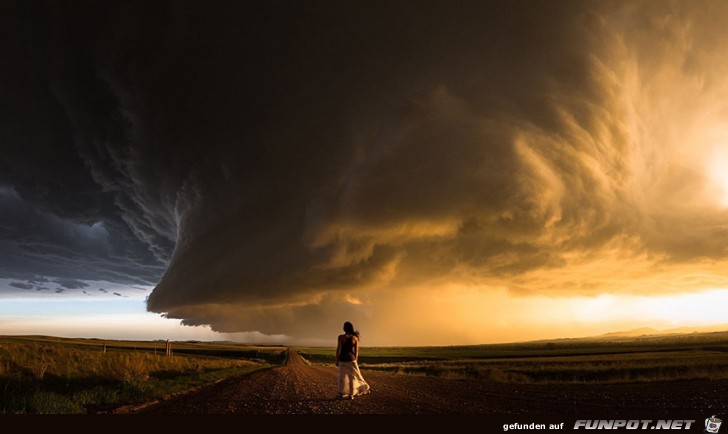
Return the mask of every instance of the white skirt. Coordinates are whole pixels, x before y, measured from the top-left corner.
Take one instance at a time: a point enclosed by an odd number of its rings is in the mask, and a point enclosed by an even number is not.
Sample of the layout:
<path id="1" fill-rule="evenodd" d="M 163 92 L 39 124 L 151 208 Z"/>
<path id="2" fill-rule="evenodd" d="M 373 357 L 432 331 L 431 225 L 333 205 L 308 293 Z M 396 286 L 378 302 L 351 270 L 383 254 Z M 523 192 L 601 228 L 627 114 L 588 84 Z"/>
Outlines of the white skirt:
<path id="1" fill-rule="evenodd" d="M 346 396 L 354 396 L 369 393 L 370 387 L 366 382 L 363 377 L 356 361 L 350 362 L 345 362 L 339 361 L 338 372 L 339 373 L 338 382 L 339 394 Z"/>

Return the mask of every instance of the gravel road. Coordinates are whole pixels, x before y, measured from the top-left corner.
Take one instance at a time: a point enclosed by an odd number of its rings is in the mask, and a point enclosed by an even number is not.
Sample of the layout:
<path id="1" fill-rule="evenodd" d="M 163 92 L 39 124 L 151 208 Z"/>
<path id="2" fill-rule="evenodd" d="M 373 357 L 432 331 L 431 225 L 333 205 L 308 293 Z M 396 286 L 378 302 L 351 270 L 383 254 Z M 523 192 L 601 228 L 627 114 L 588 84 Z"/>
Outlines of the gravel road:
<path id="1" fill-rule="evenodd" d="M 334 366 L 317 366 L 307 364 L 295 350 L 290 349 L 285 365 L 231 378 L 189 394 L 167 400 L 137 411 L 143 413 L 207 414 L 345 414 L 349 413 L 374 414 L 459 414 L 592 416 L 603 415 L 614 417 L 631 415 L 657 417 L 701 416 L 724 413 L 728 410 L 728 402 L 725 397 L 728 390 L 728 380 L 716 380 L 592 385 L 576 384 L 554 385 L 510 384 L 482 381 L 468 381 L 392 374 L 362 370 L 363 375 L 372 388 L 372 393 L 350 401 L 337 399 L 337 372 Z"/>

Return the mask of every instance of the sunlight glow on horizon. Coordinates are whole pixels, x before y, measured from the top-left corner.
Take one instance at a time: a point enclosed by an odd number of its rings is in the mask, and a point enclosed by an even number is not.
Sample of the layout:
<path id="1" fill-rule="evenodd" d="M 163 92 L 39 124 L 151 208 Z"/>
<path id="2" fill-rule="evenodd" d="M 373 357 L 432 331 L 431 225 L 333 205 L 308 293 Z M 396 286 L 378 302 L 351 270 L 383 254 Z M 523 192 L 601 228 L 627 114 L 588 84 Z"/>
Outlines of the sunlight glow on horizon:
<path id="1" fill-rule="evenodd" d="M 433 334 L 430 341 L 413 342 L 400 339 L 383 325 L 390 323 L 387 312 L 381 312 L 383 321 L 377 321 L 377 315 L 362 323 L 366 346 L 393 345 L 451 345 L 501 343 L 546 339 L 587 337 L 648 327 L 658 331 L 673 328 L 706 328 L 725 324 L 724 312 L 728 309 L 728 289 L 717 289 L 690 294 L 645 296 L 606 294 L 594 297 L 513 296 L 504 291 L 494 293 L 451 288 L 438 297 L 432 297 L 430 305 L 421 305 L 413 316 L 426 315 L 440 324 L 442 335 Z M 325 339 L 294 339 L 280 335 L 271 336 L 252 331 L 239 333 L 218 333 L 205 326 L 184 326 L 178 321 L 145 311 L 143 302 L 136 300 L 81 301 L 75 300 L 4 300 L 0 307 L 0 329 L 4 335 L 44 335 L 68 337 L 91 337 L 113 339 L 155 340 L 159 339 L 212 341 L 229 340 L 248 343 L 258 343 L 327 346 L 332 343 Z M 409 314 L 404 312 L 403 323 Z M 339 330 L 332 330 L 334 337 Z"/>
<path id="2" fill-rule="evenodd" d="M 728 310 L 728 289 L 712 289 L 702 292 L 685 294 L 659 295 L 604 294 L 593 297 L 556 297 L 539 295 L 529 296 L 512 296 L 503 291 L 496 297 L 475 292 L 465 295 L 453 316 L 477 329 L 490 331 L 472 334 L 468 339 L 469 343 L 511 342 L 546 339 L 589 337 L 614 332 L 646 328 L 665 330 L 676 328 L 706 328 L 728 326 L 725 315 Z M 487 336 L 487 342 L 478 342 L 477 335 Z M 442 300 L 444 308 L 446 302 Z"/>
<path id="3" fill-rule="evenodd" d="M 637 318 L 650 323 L 674 326 L 704 326 L 721 324 L 726 321 L 725 314 L 728 303 L 728 290 L 714 290 L 693 294 L 683 294 L 667 296 L 603 295 L 589 299 L 581 299 L 574 301 L 572 312 L 581 322 L 627 321 Z"/>

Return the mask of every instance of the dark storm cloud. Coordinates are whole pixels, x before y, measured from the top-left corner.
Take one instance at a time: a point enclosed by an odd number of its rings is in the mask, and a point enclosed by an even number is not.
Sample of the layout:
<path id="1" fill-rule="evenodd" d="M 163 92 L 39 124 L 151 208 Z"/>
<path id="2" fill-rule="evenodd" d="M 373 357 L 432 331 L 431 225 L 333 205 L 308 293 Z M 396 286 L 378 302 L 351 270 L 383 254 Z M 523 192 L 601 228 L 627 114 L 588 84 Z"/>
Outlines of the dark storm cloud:
<path id="1" fill-rule="evenodd" d="M 151 253 L 129 230 L 124 223 L 100 217 L 93 225 L 67 216 L 63 217 L 24 198 L 13 188 L 0 185 L 0 237 L 2 244 L 0 251 L 0 277 L 20 279 L 26 278 L 35 282 L 45 282 L 49 280 L 38 275 L 52 276 L 54 281 L 65 287 L 71 281 L 78 288 L 81 280 L 105 280 L 120 283 L 154 285 L 165 267 L 154 259 Z"/>
<path id="2" fill-rule="evenodd" d="M 53 282 L 60 284 L 62 288 L 71 289 L 82 289 L 90 285 L 86 283 L 78 280 L 72 279 L 57 279 Z"/>
<path id="3" fill-rule="evenodd" d="M 43 2 L 3 2 L 0 9 L 3 45 L 2 63 L 8 66 L 0 72 L 0 91 L 2 95 L 0 133 L 2 156 L 0 160 L 0 277 L 23 279 L 38 276 L 67 279 L 105 280 L 121 283 L 153 285 L 158 281 L 166 265 L 148 238 L 140 237 L 119 205 L 119 192 L 101 182 L 83 150 L 91 139 L 109 144 L 118 143 L 123 134 L 121 117 L 111 111 L 119 109 L 107 100 L 109 90 L 94 86 L 94 67 L 81 59 L 93 55 L 81 46 L 74 47 L 69 58 L 77 73 L 67 82 L 55 72 L 58 52 L 53 46 L 55 32 L 64 33 L 61 22 L 53 22 L 53 5 Z M 67 85 L 87 91 L 78 102 L 88 109 L 88 124 L 81 125 L 63 105 L 59 92 Z M 168 244 L 165 248 L 168 255 L 172 247 Z"/>
<path id="4" fill-rule="evenodd" d="M 569 86 L 579 108 L 585 98 L 602 99 L 587 73 L 588 55 L 575 54 L 589 49 L 589 29 L 575 28 L 581 13 L 570 4 L 550 4 L 522 8 L 516 5 L 472 4 L 465 8 L 388 5 L 384 10 L 347 4 L 345 8 L 245 9 L 185 18 L 175 29 L 187 26 L 176 42 L 170 31 L 153 45 L 171 44 L 181 50 L 179 57 L 149 61 L 158 75 L 175 79 L 171 82 L 141 80 L 142 94 L 163 95 L 139 106 L 138 129 L 159 131 L 154 140 L 173 143 L 184 152 L 204 152 L 205 158 L 188 172 L 188 186 L 200 203 L 185 214 L 176 251 L 165 276 L 149 299 L 151 308 L 160 311 L 180 304 L 250 300 L 285 300 L 292 295 L 342 287 L 359 287 L 401 276 L 404 280 L 429 278 L 450 270 L 455 263 L 506 273 L 559 262 L 526 239 L 539 233 L 549 212 L 531 198 L 540 187 L 540 179 L 519 179 L 530 170 L 514 145 L 522 128 L 548 136 L 560 133 L 561 121 L 551 102 L 553 85 Z M 270 17 L 270 26 L 239 28 L 236 23 L 239 16 Z M 487 259 L 511 251 L 529 258 L 492 266 Z M 564 171 L 582 167 L 563 156 Z M 195 44 L 186 43 L 194 34 Z M 588 34 L 577 38 L 577 30 Z"/>
<path id="5" fill-rule="evenodd" d="M 217 28 L 205 28 L 205 19 L 184 21 L 188 29 L 208 29 L 192 47 L 185 45 L 179 58 L 154 63 L 162 71 L 196 71 L 188 76 L 175 76 L 174 86 L 186 92 L 167 91 L 164 95 L 185 96 L 174 114 L 147 106 L 139 125 L 152 118 L 159 124 L 171 124 L 177 114 L 207 134 L 197 140 L 168 140 L 215 147 L 206 155 L 220 165 L 187 184 L 200 200 L 186 215 L 171 266 L 149 299 L 150 308 L 186 319 L 195 316 L 181 306 L 214 303 L 271 304 L 302 301 L 318 291 L 424 284 L 446 280 L 505 285 L 513 290 L 588 293 L 617 290 L 624 282 L 588 277 L 593 263 L 618 251 L 649 271 L 624 274 L 638 285 L 627 290 L 644 291 L 646 286 L 665 290 L 667 277 L 641 280 L 662 263 L 725 259 L 725 211 L 685 208 L 685 199 L 704 189 L 706 175 L 674 173 L 680 140 L 643 137 L 634 124 L 656 129 L 681 117 L 654 119 L 653 107 L 671 100 L 669 74 L 710 82 L 712 77 L 683 66 L 695 64 L 687 59 L 675 63 L 675 54 L 715 65 L 723 48 L 703 33 L 689 34 L 699 23 L 714 30 L 722 27 L 725 7 L 713 19 L 681 3 L 649 4 L 540 3 L 470 3 L 461 8 L 441 5 L 418 8 L 392 4 L 373 10 L 346 4 L 347 10 L 296 10 L 296 19 L 279 10 L 228 10 L 225 18 L 212 13 Z M 622 79 L 653 80 L 659 77 L 662 95 L 645 95 L 644 108 L 628 100 L 639 97 Z M 273 15 L 269 27 L 238 30 L 231 17 Z M 251 324 L 229 312 L 221 315 L 201 314 L 199 322 Z M 666 188 L 673 196 L 646 205 L 653 188 Z M 579 278 L 565 281 L 557 276 L 570 268 L 587 270 Z M 661 157 L 641 168 L 635 161 L 649 157 L 653 145 Z M 625 268 L 607 261 L 610 274 Z M 711 95 L 709 84 L 692 95 Z M 664 183 L 671 181 L 683 187 L 679 192 Z M 536 275 L 552 269 L 557 278 Z M 704 47 L 704 56 L 696 55 L 696 46 Z M 674 283 L 683 279 L 668 272 Z"/>
<path id="6" fill-rule="evenodd" d="M 618 286 L 590 267 L 627 257 L 637 266 L 725 259 L 725 211 L 680 207 L 707 183 L 704 175 L 677 168 L 679 139 L 645 139 L 645 133 L 669 123 L 665 108 L 682 106 L 641 83 L 682 83 L 695 98 L 704 99 L 717 89 L 712 79 L 690 65 L 713 64 L 722 47 L 710 37 L 722 22 L 679 3 L 567 2 L 335 2 L 327 3 L 251 2 L 207 4 L 192 2 L 87 2 L 22 2 L 4 4 L 2 32 L 15 38 L 4 54 L 2 115 L 2 142 L 9 145 L 0 165 L 0 275 L 21 280 L 38 274 L 65 281 L 98 280 L 141 285 L 157 283 L 147 307 L 194 324 L 210 323 L 224 331 L 251 330 L 289 335 L 295 317 L 310 321 L 357 304 L 342 298 L 341 291 L 459 282 L 500 286 L 519 291 L 598 293 Z M 644 199 L 675 191 L 664 179 L 677 179 L 685 190 L 661 202 Z M 692 50 L 686 40 L 708 44 L 706 51 Z"/>
<path id="7" fill-rule="evenodd" d="M 33 289 L 34 285 L 29 283 L 15 282 L 10 282 L 9 285 L 13 287 L 22 289 L 27 290 Z"/>

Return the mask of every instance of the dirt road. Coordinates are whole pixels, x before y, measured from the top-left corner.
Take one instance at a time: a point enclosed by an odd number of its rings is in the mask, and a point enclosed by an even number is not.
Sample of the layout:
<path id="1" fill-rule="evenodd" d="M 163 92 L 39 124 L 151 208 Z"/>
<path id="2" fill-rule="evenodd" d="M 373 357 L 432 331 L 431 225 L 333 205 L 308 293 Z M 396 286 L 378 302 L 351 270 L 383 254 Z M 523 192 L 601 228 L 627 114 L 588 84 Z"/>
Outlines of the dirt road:
<path id="1" fill-rule="evenodd" d="M 442 414 L 465 413 L 504 415 L 573 415 L 578 416 L 593 415 L 670 417 L 710 415 L 728 410 L 724 392 L 728 389 L 728 380 L 592 385 L 575 384 L 559 385 L 509 384 L 481 381 L 466 381 L 362 371 L 365 378 L 372 388 L 372 393 L 351 401 L 337 399 L 337 372 L 335 367 L 309 366 L 295 350 L 290 350 L 285 365 L 240 377 L 231 378 L 193 393 L 165 401 L 138 411 L 144 413 L 218 414 L 223 413 L 258 414 L 298 414 L 303 413 L 330 414 L 353 413 L 397 414 L 430 413 Z"/>

